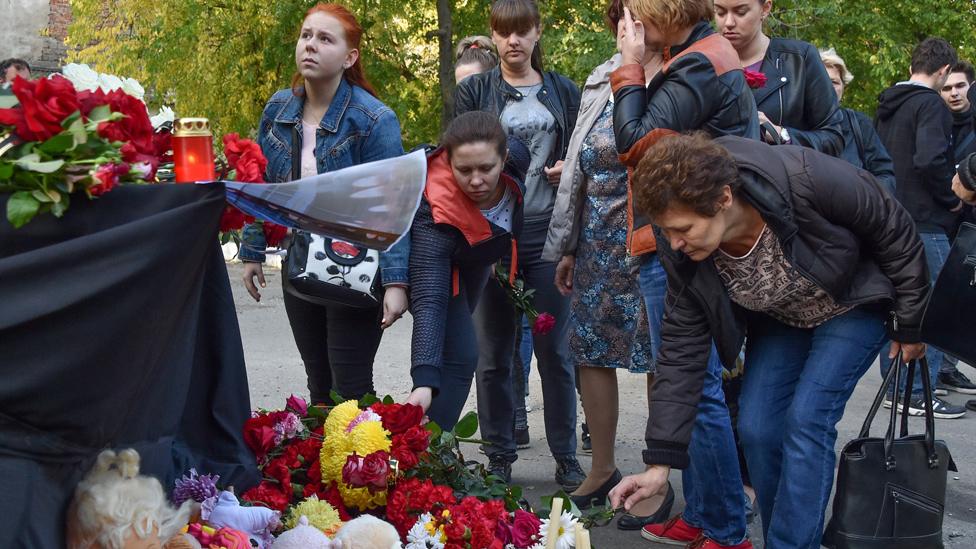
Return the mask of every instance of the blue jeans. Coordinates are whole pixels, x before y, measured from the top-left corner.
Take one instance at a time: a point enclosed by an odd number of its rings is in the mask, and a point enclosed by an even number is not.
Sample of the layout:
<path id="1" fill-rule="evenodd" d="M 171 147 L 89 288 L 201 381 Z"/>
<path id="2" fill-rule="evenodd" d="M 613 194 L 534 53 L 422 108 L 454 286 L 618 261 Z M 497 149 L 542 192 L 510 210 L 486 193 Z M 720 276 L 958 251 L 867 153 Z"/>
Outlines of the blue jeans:
<path id="1" fill-rule="evenodd" d="M 950 248 L 947 236 L 943 233 L 918 233 L 924 245 L 924 250 L 932 284 L 934 284 L 947 258 Z M 943 362 L 943 352 L 932 345 L 927 345 L 926 358 L 930 367 L 929 369 L 931 388 L 935 389 L 940 369 L 947 370 Z M 879 357 L 882 380 L 890 368 L 891 361 L 888 357 L 890 349 L 890 342 L 885 342 Z M 921 368 L 917 368 L 913 382 L 912 397 L 921 397 L 923 393 L 921 377 Z M 898 392 L 903 392 L 907 375 L 907 367 L 902 364 L 903 372 Z"/>
<path id="2" fill-rule="evenodd" d="M 744 378 L 740 400 L 738 430 L 755 491 L 763 525 L 766 548 L 819 549 L 825 511 L 834 481 L 836 426 L 858 381 L 873 363 L 886 336 L 883 324 L 886 314 L 878 307 L 860 307 L 832 319 L 814 329 L 801 329 L 788 326 L 760 313 L 749 314 Z"/>
<path id="3" fill-rule="evenodd" d="M 473 311 L 484 286 L 488 284 L 498 285 L 492 280 L 488 280 L 487 268 L 483 280 L 473 288 L 465 286 L 463 277 L 459 295 L 449 298 L 446 316 L 440 390 L 429 408 L 427 416 L 445 430 L 453 429 L 458 420 L 468 396 L 478 363 L 478 345 L 473 318 Z"/>
<path id="4" fill-rule="evenodd" d="M 682 473 L 683 492 L 686 506 L 681 517 L 688 524 L 702 529 L 707 537 L 722 545 L 736 545 L 744 540 L 747 532 L 742 483 L 736 447 L 731 422 L 722 387 L 722 365 L 713 346 L 709 361 L 689 448 L 690 465 Z M 661 324 L 665 306 L 666 275 L 655 253 L 645 257 L 640 269 L 639 280 L 648 315 L 653 353 L 661 347 Z"/>

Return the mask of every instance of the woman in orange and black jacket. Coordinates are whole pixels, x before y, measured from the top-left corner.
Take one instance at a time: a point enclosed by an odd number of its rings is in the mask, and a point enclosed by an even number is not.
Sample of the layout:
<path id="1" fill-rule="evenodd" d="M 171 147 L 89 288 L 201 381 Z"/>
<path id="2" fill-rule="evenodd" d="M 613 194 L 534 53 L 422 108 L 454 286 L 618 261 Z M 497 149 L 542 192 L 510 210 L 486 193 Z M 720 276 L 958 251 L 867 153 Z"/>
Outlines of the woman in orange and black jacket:
<path id="1" fill-rule="evenodd" d="M 512 251 L 521 230 L 523 190 L 520 182 L 528 166 L 529 153 L 519 140 L 507 137 L 496 116 L 476 111 L 459 116 L 451 123 L 443 136 L 441 147 L 429 156 L 426 190 L 411 231 L 411 311 L 414 319 L 411 356 L 413 387 L 408 402 L 422 406 L 430 419 L 446 430 L 454 427 L 467 398 L 478 361 L 478 347 L 471 315 L 491 274 L 493 264 Z"/>

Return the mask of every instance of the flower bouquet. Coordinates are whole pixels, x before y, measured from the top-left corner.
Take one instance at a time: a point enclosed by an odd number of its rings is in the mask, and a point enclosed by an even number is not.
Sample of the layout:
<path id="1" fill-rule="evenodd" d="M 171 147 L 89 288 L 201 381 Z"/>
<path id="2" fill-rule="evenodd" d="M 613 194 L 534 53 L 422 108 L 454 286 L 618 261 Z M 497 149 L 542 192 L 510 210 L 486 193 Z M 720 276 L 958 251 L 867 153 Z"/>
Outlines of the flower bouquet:
<path id="1" fill-rule="evenodd" d="M 488 474 L 483 465 L 465 460 L 460 448 L 461 442 L 483 442 L 472 439 L 478 427 L 477 415 L 469 413 L 448 433 L 431 423 L 423 424 L 423 411 L 417 406 L 396 404 L 388 397 L 381 401 L 369 395 L 361 401 L 344 401 L 333 407 L 309 406 L 297 397 L 289 398 L 283 411 L 257 411 L 245 426 L 245 441 L 254 452 L 265 480 L 242 495 L 243 504 L 269 508 L 282 513 L 282 525 L 275 533 L 307 523 L 328 536 L 342 532 L 343 525 L 357 516 L 371 514 L 390 524 L 407 548 L 534 549 L 588 547 L 588 541 L 578 546 L 577 539 L 589 538 L 585 528 L 595 523 L 599 513 L 591 510 L 585 517 L 573 506 L 563 512 L 561 502 L 569 497 L 544 498 L 541 508 L 533 511 L 522 498 L 522 490 Z M 214 488 L 193 488 L 181 485 L 173 493 L 198 493 L 199 498 L 213 498 Z"/>
<path id="2" fill-rule="evenodd" d="M 505 291 L 517 310 L 528 317 L 533 335 L 544 335 L 550 332 L 555 325 L 555 317 L 547 312 L 539 313 L 532 304 L 532 300 L 535 290 L 526 288 L 524 282 L 521 278 L 516 278 L 510 283 L 510 275 L 500 261 L 495 268 L 495 278 Z"/>
<path id="3" fill-rule="evenodd" d="M 90 198 L 100 196 L 122 183 L 148 183 L 154 181 L 163 142 L 156 138 L 145 105 L 140 98 L 128 94 L 120 87 L 107 92 L 100 88 L 79 91 L 70 80 L 58 74 L 48 78 L 28 81 L 18 77 L 13 84 L 13 94 L 0 109 L 0 192 L 12 192 L 7 204 L 7 220 L 18 229 L 37 215 L 50 212 L 59 218 L 68 210 L 71 195 L 82 195 Z"/>

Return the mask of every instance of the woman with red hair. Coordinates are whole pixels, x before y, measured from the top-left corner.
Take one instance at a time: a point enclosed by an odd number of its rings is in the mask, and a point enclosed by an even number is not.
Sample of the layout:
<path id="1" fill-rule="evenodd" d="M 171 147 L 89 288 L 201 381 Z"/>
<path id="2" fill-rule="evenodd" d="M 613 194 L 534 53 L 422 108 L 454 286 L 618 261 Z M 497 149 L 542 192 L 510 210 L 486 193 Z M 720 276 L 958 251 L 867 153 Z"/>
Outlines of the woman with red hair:
<path id="1" fill-rule="evenodd" d="M 360 60 L 360 44 L 363 32 L 354 15 L 341 5 L 321 3 L 309 9 L 302 23 L 295 49 L 296 72 L 291 88 L 277 91 L 267 103 L 259 126 L 258 141 L 268 161 L 266 181 L 283 182 L 403 154 L 399 122 L 394 112 L 378 99 L 363 70 Z M 308 385 L 313 403 L 328 402 L 332 390 L 347 398 L 358 398 L 373 391 L 372 364 L 384 329 L 397 320 L 407 309 L 409 239 L 405 238 L 388 252 L 380 254 L 380 271 L 385 293 L 382 306 L 359 308 L 339 304 L 315 305 L 285 291 L 284 298 L 287 315 L 308 376 Z M 266 242 L 259 224 L 245 227 L 241 257 L 245 264 L 244 283 L 254 300 L 260 300 L 260 293 L 253 280 L 256 276 L 261 288 L 265 286 L 262 266 Z"/>

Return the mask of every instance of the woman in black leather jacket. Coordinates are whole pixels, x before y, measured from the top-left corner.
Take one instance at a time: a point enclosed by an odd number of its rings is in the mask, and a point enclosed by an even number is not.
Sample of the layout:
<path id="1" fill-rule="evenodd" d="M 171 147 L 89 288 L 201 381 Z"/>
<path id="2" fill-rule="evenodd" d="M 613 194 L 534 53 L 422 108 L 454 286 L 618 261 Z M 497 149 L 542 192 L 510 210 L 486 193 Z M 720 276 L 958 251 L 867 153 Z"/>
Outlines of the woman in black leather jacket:
<path id="1" fill-rule="evenodd" d="M 718 31 L 729 40 L 738 53 L 742 67 L 750 71 L 763 73 L 766 78 L 765 85 L 753 90 L 761 121 L 772 124 L 777 135 L 762 134 L 768 143 L 782 142 L 809 147 L 838 157 L 843 149 L 842 125 L 843 117 L 828 77 L 815 47 L 803 41 L 767 37 L 761 26 L 772 8 L 772 0 L 715 0 L 715 21 Z"/>
<path id="2" fill-rule="evenodd" d="M 554 283 L 556 262 L 541 260 L 566 150 L 579 111 L 580 93 L 576 85 L 565 76 L 542 69 L 541 18 L 534 0 L 496 0 L 492 6 L 490 22 L 492 40 L 499 54 L 500 66 L 487 72 L 470 76 L 459 84 L 455 93 L 455 107 L 457 116 L 475 109 L 497 115 L 508 135 L 520 138 L 528 146 L 532 159 L 525 181 L 524 221 L 517 260 L 525 285 L 535 291 L 533 299 L 536 310 L 551 313 L 557 322 L 548 334 L 532 336 L 542 387 L 547 442 L 557 465 L 555 481 L 568 491 L 575 490 L 586 478 L 576 458 L 576 392 L 573 365 L 568 359 L 566 339 L 571 299 L 560 294 Z M 514 428 L 515 404 L 513 385 L 513 363 L 515 333 L 522 328 L 513 305 L 499 285 L 490 283 L 486 288 L 475 316 L 480 355 L 477 377 L 478 411 L 482 439 L 491 443 L 485 447 L 492 472 L 506 480 L 517 457 Z"/>

